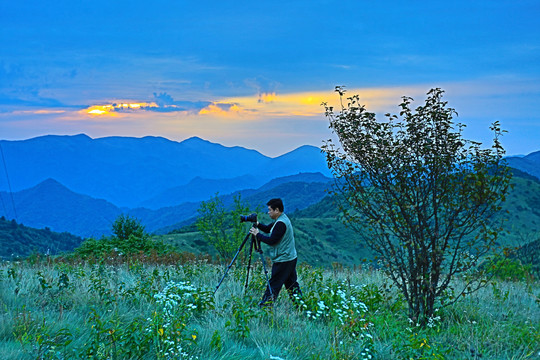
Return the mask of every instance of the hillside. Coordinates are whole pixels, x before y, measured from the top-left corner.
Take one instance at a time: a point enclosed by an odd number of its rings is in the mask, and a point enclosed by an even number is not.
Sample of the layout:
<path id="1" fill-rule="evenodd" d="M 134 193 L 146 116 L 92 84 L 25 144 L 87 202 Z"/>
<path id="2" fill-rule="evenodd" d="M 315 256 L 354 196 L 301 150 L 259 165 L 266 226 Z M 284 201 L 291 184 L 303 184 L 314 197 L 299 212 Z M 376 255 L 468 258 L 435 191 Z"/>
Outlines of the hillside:
<path id="1" fill-rule="evenodd" d="M 508 165 L 513 168 L 520 170 L 533 176 L 540 180 L 540 151 L 534 152 L 525 156 L 521 157 L 510 157 L 506 158 Z"/>
<path id="2" fill-rule="evenodd" d="M 233 205 L 235 197 L 240 196 L 243 202 L 247 204 L 254 211 L 261 209 L 265 213 L 265 205 L 268 200 L 275 197 L 279 197 L 287 200 L 286 209 L 291 212 L 298 209 L 303 209 L 317 203 L 326 196 L 326 191 L 330 185 L 331 179 L 326 177 L 319 173 L 304 173 L 296 175 L 279 178 L 274 179 L 257 189 L 250 189 L 238 191 L 231 194 L 223 195 L 218 196 L 226 207 Z M 193 223 L 196 219 L 199 204 L 198 202 L 191 217 L 181 217 L 181 221 L 169 222 L 167 226 L 155 230 L 155 234 L 164 234 Z M 146 218 L 136 209 L 130 212 L 135 215 L 140 214 L 140 219 Z M 183 204 L 182 207 L 187 207 L 192 210 L 191 204 Z"/>
<path id="3" fill-rule="evenodd" d="M 123 211 L 114 205 L 102 199 L 95 199 L 89 196 L 75 193 L 54 179 L 48 179 L 34 187 L 14 193 L 13 198 L 17 211 L 17 220 L 34 228 L 43 228 L 47 227 L 54 231 L 71 233 L 84 237 L 94 236 L 99 237 L 110 232 L 111 225 L 114 220 Z M 0 210 L 0 215 L 4 216 L 9 219 L 14 217 L 10 202 L 4 200 L 9 198 L 5 192 L 0 194 L 4 202 L 8 207 L 8 215 Z"/>
<path id="4" fill-rule="evenodd" d="M 4 217 L 0 217 L 0 259 L 11 259 L 18 256 L 26 257 L 32 253 L 50 254 L 52 255 L 71 250 L 76 247 L 82 242 L 82 238 L 66 233 L 61 233 L 53 232 L 47 228 L 39 230 L 19 224 L 15 220 L 7 221 Z"/>
<path id="5" fill-rule="evenodd" d="M 336 265 L 341 266 L 353 266 L 362 264 L 364 260 L 372 257 L 371 252 L 360 243 L 354 231 L 348 228 L 335 218 L 299 217 L 295 212 L 289 215 L 294 225 L 296 247 L 298 251 L 298 261 L 309 265 L 329 268 Z M 205 241 L 193 225 L 189 225 L 176 232 L 163 235 L 158 235 L 154 238 L 176 247 L 181 250 L 196 253 L 217 254 L 212 245 Z M 259 216 L 260 221 L 264 223 L 271 223 L 270 219 L 266 216 Z M 246 223 L 245 230 L 247 235 L 250 225 Z"/>
<path id="6" fill-rule="evenodd" d="M 132 209 L 121 209 L 105 201 L 74 193 L 54 180 L 48 180 L 36 187 L 14 194 L 14 198 L 19 210 L 19 221 L 33 227 L 47 227 L 52 230 L 62 232 L 68 231 L 78 235 L 99 237 L 104 234 L 110 234 L 112 223 L 120 213 L 125 213 L 139 219 L 148 231 L 183 250 L 198 253 L 214 252 L 212 246 L 204 241 L 192 226 L 198 214 L 199 202 L 194 202 L 154 210 L 142 208 Z M 265 218 L 266 211 L 264 205 L 269 198 L 278 197 L 285 199 L 286 211 L 294 222 L 298 249 L 301 254 L 300 261 L 315 265 L 331 266 L 333 262 L 348 265 L 359 265 L 364 258 L 371 258 L 369 250 L 363 247 L 357 234 L 338 220 L 339 213 L 331 197 L 326 192 L 330 185 L 329 179 L 319 174 L 300 174 L 296 176 L 274 179 L 257 189 L 245 190 L 220 197 L 225 205 L 232 205 L 234 195 L 241 195 L 242 201 L 247 202 L 254 211 L 257 207 L 261 219 Z M 499 219 L 507 219 L 505 226 L 506 232 L 501 235 L 501 245 L 514 247 L 521 246 L 538 239 L 540 228 L 540 182 L 533 177 L 517 171 L 513 179 L 514 188 L 510 191 Z M 21 253 L 27 254 L 31 249 L 23 246 L 27 243 L 18 240 Z M 35 213 L 34 222 L 27 221 L 32 208 Z M 170 233 L 176 229 L 182 229 L 178 232 Z M 71 248 L 66 244 L 65 249 Z"/>
<path id="7" fill-rule="evenodd" d="M 509 191 L 506 201 L 503 205 L 503 211 L 498 218 L 505 220 L 504 225 L 505 232 L 502 236 L 502 240 L 507 244 L 513 246 L 522 246 L 532 241 L 537 240 L 540 236 L 540 180 L 530 177 L 514 176 L 512 180 L 514 188 Z"/>
<path id="8" fill-rule="evenodd" d="M 289 209 L 288 213 L 295 227 L 295 236 L 300 262 L 329 267 L 336 263 L 350 266 L 362 264 L 364 260 L 372 258 L 370 250 L 365 247 L 357 233 L 343 224 L 339 219 L 339 213 L 332 197 L 323 195 L 322 199 L 316 203 L 303 209 L 294 210 L 292 206 L 285 204 Z M 509 192 L 498 220 L 505 219 L 504 227 L 505 231 L 500 234 L 500 245 L 514 247 L 524 246 L 538 239 L 540 232 L 540 182 L 529 176 L 522 176 L 516 175 L 512 180 L 514 187 Z M 204 241 L 193 227 L 188 226 L 178 233 L 159 236 L 165 241 L 192 252 L 213 252 L 212 247 Z M 269 221 L 263 214 L 261 222 Z"/>

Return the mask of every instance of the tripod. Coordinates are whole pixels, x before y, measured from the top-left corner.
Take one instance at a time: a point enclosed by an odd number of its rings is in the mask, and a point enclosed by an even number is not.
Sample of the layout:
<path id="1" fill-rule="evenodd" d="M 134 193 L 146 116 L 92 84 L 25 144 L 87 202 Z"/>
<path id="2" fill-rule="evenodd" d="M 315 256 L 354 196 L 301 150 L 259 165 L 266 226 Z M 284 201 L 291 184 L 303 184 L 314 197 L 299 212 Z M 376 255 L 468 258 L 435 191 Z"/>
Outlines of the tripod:
<path id="1" fill-rule="evenodd" d="M 244 292 L 247 291 L 248 284 L 249 280 L 249 274 L 251 265 L 252 255 L 253 250 L 259 253 L 263 267 L 269 291 L 273 300 L 273 293 L 270 284 L 268 276 L 268 272 L 266 268 L 266 264 L 264 260 L 263 251 L 262 251 L 260 242 L 257 241 L 256 237 L 248 232 L 242 243 L 228 266 L 223 276 L 216 287 L 214 294 L 216 293 L 226 276 L 228 272 L 237 258 L 240 253 L 242 249 L 250 238 L 251 238 L 249 258 L 247 269 L 246 281 L 245 283 Z M 257 226 L 253 222 L 252 227 Z"/>

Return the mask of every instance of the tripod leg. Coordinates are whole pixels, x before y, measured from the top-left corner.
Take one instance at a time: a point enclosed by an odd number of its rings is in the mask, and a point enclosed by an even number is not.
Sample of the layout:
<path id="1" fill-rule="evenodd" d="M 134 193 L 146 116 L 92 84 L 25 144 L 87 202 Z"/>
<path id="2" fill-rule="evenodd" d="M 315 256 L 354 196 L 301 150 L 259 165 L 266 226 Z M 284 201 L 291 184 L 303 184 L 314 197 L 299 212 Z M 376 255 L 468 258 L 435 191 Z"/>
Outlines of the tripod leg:
<path id="1" fill-rule="evenodd" d="M 250 246 L 249 260 L 248 262 L 246 278 L 244 292 L 245 294 L 247 291 L 249 280 L 249 274 L 251 265 L 252 257 L 252 253 L 254 246 L 254 238 L 252 235 L 252 238 Z"/>
<path id="2" fill-rule="evenodd" d="M 244 239 L 242 243 L 238 249 L 235 255 L 228 266 L 223 276 L 216 287 L 214 294 L 215 295 L 221 284 L 225 278 L 228 272 L 232 266 L 239 254 L 241 250 L 242 249 L 249 238 L 251 234 L 249 232 Z"/>
<path id="3" fill-rule="evenodd" d="M 268 287 L 272 301 L 272 305 L 273 307 L 274 296 L 272 288 L 269 281 L 268 272 L 266 266 L 266 265 L 263 254 L 262 249 L 259 247 L 257 251 L 259 252 L 262 264 L 263 264 L 263 268 L 265 275 Z"/>

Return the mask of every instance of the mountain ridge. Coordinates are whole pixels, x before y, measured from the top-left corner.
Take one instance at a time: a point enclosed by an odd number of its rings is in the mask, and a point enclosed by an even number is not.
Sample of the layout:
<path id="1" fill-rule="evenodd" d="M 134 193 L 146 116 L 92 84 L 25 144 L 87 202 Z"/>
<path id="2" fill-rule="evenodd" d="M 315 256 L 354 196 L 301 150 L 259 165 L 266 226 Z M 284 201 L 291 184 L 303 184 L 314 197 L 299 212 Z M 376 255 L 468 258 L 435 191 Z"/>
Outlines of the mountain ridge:
<path id="1" fill-rule="evenodd" d="M 509 166 L 517 169 L 527 173 L 539 179 L 540 179 L 540 151 L 536 151 L 524 156 L 517 156 L 507 157 L 506 160 Z"/>
<path id="2" fill-rule="evenodd" d="M 106 200 L 120 207 L 134 207 L 145 204 L 169 189 L 185 185 L 197 177 L 212 180 L 233 179 L 251 175 L 263 179 L 292 175 L 302 172 L 319 172 L 329 175 L 325 160 L 318 147 L 304 146 L 275 158 L 270 158 L 256 151 L 238 146 L 227 147 L 195 136 L 179 142 L 160 137 L 149 136 L 141 138 L 113 136 L 93 139 L 83 133 L 77 135 L 49 135 L 16 141 L 0 140 L 6 162 L 6 168 L 10 178 L 12 191 L 19 191 L 34 186 L 48 178 L 55 179 L 75 192 Z M 3 177 L 0 181 L 0 190 L 9 191 L 7 183 Z M 192 200 L 200 200 L 208 195 L 204 192 Z M 155 204 L 150 207 L 158 208 L 160 204 Z M 229 190 L 241 190 L 240 186 Z"/>

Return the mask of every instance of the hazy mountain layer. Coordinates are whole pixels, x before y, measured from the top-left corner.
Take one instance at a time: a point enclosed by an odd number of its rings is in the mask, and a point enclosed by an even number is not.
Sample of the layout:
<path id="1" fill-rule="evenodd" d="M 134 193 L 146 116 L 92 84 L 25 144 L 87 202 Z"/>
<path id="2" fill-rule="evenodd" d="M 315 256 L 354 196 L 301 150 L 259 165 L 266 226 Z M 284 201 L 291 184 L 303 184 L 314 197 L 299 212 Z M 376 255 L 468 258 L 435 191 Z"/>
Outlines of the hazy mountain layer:
<path id="1" fill-rule="evenodd" d="M 329 175 L 324 157 L 319 148 L 311 146 L 303 146 L 279 157 L 270 158 L 256 151 L 238 147 L 227 147 L 194 137 L 181 142 L 172 141 L 161 137 L 132 138 L 128 137 L 109 137 L 93 139 L 83 134 L 74 136 L 59 136 L 51 135 L 20 141 L 1 141 L 12 191 L 18 191 L 30 188 L 48 179 L 54 179 L 74 192 L 105 200 L 122 207 L 144 206 L 155 209 L 188 201 L 198 201 L 207 198 L 209 193 L 218 191 L 226 193 L 246 188 L 247 182 L 257 188 L 273 178 L 307 172 L 319 172 Z M 0 179 L 0 190 L 8 191 L 10 186 L 3 175 Z M 218 180 L 204 185 L 197 179 Z"/>
<path id="2" fill-rule="evenodd" d="M 43 228 L 48 227 L 54 231 L 66 232 L 85 237 L 99 237 L 104 234 L 109 234 L 111 230 L 111 225 L 118 215 L 125 213 L 140 219 L 149 232 L 165 232 L 170 228 L 174 228 L 193 220 L 198 215 L 199 201 L 186 202 L 157 209 L 139 208 L 120 208 L 106 200 L 96 199 L 86 195 L 76 193 L 54 179 L 48 179 L 36 186 L 12 194 L 5 192 L 0 192 L 0 199 L 3 206 L 0 209 L 0 216 L 4 216 L 8 219 L 17 218 L 18 222 L 37 228 Z M 234 196 L 240 195 L 242 199 L 253 207 L 262 206 L 272 197 L 283 197 L 289 209 L 302 209 L 319 201 L 325 196 L 328 183 L 331 179 L 319 174 L 304 173 L 298 175 L 274 179 L 258 189 L 249 189 L 222 196 L 225 205 L 232 204 Z M 16 214 L 13 210 L 13 203 L 15 204 Z"/>

